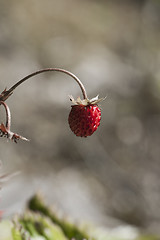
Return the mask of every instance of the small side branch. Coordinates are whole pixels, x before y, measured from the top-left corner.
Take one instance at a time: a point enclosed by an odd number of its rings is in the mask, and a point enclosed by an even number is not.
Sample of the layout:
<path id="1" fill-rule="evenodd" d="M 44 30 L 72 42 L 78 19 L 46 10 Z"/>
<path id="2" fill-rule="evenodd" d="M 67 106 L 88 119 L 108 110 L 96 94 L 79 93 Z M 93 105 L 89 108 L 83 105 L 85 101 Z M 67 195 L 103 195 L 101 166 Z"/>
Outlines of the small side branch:
<path id="1" fill-rule="evenodd" d="M 6 137 L 11 140 L 13 140 L 16 144 L 17 142 L 17 140 L 21 139 L 26 141 L 30 141 L 28 139 L 19 135 L 15 133 L 10 130 L 11 126 L 11 114 L 10 110 L 8 106 L 5 102 L 1 101 L 0 100 L 0 105 L 3 105 L 5 109 L 6 115 L 6 122 L 5 126 L 2 122 L 0 125 L 0 137 Z"/>
<path id="2" fill-rule="evenodd" d="M 2 104 L 4 106 L 6 113 L 6 122 L 5 126 L 7 130 L 10 130 L 11 126 L 11 114 L 10 110 L 8 106 L 5 102 L 1 101 L 0 104 Z"/>

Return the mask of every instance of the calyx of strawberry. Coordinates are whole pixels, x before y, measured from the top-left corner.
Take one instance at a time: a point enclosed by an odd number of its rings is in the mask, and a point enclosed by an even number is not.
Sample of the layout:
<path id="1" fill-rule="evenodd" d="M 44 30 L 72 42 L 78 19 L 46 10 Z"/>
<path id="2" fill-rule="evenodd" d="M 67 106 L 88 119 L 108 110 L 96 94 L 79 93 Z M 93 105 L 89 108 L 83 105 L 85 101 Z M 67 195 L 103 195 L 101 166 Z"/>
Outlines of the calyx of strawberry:
<path id="1" fill-rule="evenodd" d="M 99 95 L 98 95 L 95 97 L 91 99 L 85 98 L 86 99 L 82 99 L 79 97 L 75 100 L 72 95 L 69 95 L 70 101 L 71 101 L 75 104 L 73 105 L 85 105 L 83 106 L 91 105 L 95 105 L 104 100 L 106 97 L 104 98 L 99 98 Z"/>

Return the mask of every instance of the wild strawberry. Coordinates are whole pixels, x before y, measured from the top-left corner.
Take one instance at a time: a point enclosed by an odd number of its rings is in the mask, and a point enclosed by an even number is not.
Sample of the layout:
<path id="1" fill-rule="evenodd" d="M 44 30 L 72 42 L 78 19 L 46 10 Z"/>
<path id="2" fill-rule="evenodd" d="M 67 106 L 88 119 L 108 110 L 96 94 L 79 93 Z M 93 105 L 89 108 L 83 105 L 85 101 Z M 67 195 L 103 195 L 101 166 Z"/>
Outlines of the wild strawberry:
<path id="1" fill-rule="evenodd" d="M 69 125 L 73 133 L 77 136 L 86 137 L 92 135 L 97 129 L 100 124 L 101 116 L 101 111 L 99 107 L 97 105 L 98 102 L 102 100 L 103 99 L 98 99 L 98 95 L 96 98 L 89 100 L 87 99 L 81 100 L 79 97 L 76 101 L 71 97 L 70 96 L 71 100 L 75 105 L 72 106 L 68 119 Z"/>
<path id="2" fill-rule="evenodd" d="M 88 99 L 86 91 L 84 86 L 77 76 L 70 72 L 66 70 L 58 68 L 45 68 L 47 69 L 42 69 L 32 73 L 23 78 L 13 85 L 9 90 L 5 89 L 0 95 L 0 105 L 3 105 L 6 111 L 6 126 L 2 123 L 0 126 L 0 137 L 4 136 L 14 141 L 15 142 L 20 139 L 28 141 L 29 140 L 21 136 L 10 131 L 11 121 L 11 116 L 10 111 L 8 106 L 5 102 L 12 94 L 16 88 L 24 82 L 32 77 L 45 72 L 49 72 L 53 71 L 60 72 L 64 73 L 73 78 L 78 84 L 82 92 L 83 97 L 84 99 L 82 100 L 79 98 L 75 101 L 71 95 L 71 100 L 75 105 L 73 106 L 69 115 L 68 121 L 71 129 L 75 134 L 77 136 L 86 137 L 92 135 L 97 129 L 100 124 L 101 116 L 101 111 L 99 107 L 97 106 L 98 102 L 105 99 L 98 99 L 98 96 L 90 100 Z"/>

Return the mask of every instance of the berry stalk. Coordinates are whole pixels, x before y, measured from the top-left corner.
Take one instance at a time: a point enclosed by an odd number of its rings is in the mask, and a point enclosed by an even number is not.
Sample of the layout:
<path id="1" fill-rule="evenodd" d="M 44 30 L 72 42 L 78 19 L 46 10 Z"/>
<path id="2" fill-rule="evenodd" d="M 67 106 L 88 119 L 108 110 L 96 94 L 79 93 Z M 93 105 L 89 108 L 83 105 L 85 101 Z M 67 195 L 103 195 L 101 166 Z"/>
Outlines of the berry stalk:
<path id="1" fill-rule="evenodd" d="M 81 89 L 82 93 L 84 99 L 88 99 L 86 91 L 84 86 L 78 77 L 72 73 L 66 70 L 58 68 L 45 68 L 47 69 L 42 69 L 38 71 L 32 73 L 28 75 L 20 80 L 15 84 L 8 90 L 4 90 L 1 94 L 0 97 L 0 101 L 5 101 L 13 92 L 17 87 L 30 78 L 32 78 L 32 77 L 45 72 L 54 72 L 52 71 L 60 72 L 64 73 L 70 76 L 77 82 Z"/>

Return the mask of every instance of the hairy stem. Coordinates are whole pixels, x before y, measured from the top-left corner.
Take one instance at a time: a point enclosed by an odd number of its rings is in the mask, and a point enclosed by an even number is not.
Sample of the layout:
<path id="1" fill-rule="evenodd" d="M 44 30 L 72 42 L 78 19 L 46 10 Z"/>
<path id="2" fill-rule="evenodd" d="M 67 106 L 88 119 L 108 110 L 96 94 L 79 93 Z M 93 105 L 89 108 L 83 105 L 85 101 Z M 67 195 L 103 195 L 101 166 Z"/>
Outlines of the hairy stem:
<path id="1" fill-rule="evenodd" d="M 11 126 L 11 114 L 10 110 L 8 106 L 5 102 L 1 101 L 0 100 L 0 105 L 1 103 L 4 107 L 6 112 L 6 129 L 9 130 L 10 130 Z"/>
<path id="2" fill-rule="evenodd" d="M 25 81 L 34 76 L 42 73 L 47 72 L 55 71 L 64 73 L 70 76 L 77 82 L 81 89 L 82 93 L 84 99 L 88 99 L 86 91 L 84 86 L 77 76 L 76 76 L 72 73 L 66 70 L 58 68 L 45 68 L 47 69 L 43 69 L 32 73 L 28 75 L 20 80 L 8 90 L 7 91 L 6 90 L 7 94 L 11 94 L 15 89 L 16 88 Z"/>

